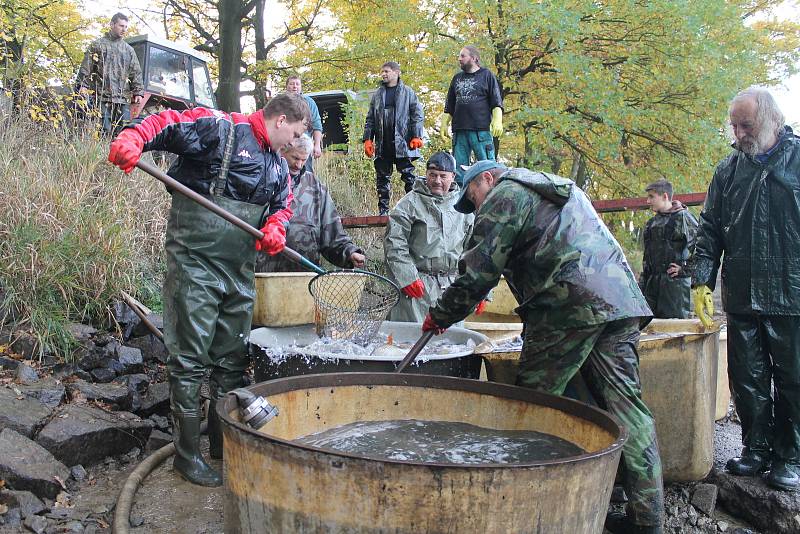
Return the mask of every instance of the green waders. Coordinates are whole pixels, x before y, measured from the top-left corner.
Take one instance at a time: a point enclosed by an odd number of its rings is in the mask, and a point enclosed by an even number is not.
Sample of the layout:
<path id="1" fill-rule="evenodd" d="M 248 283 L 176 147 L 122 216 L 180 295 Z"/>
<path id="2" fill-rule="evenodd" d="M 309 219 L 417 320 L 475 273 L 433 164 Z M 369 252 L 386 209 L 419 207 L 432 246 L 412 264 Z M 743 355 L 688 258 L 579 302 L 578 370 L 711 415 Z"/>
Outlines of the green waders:
<path id="1" fill-rule="evenodd" d="M 241 386 L 248 362 L 246 345 L 249 335 L 254 299 L 254 265 L 255 259 L 254 238 L 212 212 L 179 194 L 174 193 L 166 237 L 167 271 L 163 290 L 165 343 L 169 352 L 168 369 L 172 412 L 175 426 L 175 470 L 191 482 L 207 486 L 221 486 L 221 476 L 205 462 L 199 450 L 199 432 L 201 416 L 199 401 L 200 388 L 206 372 L 210 368 L 210 383 L 212 399 L 209 421 L 209 432 L 212 457 L 221 457 L 222 449 L 219 421 L 215 413 L 216 400 L 232 389 Z M 265 207 L 215 196 L 214 203 L 256 227 L 260 226 Z"/>
<path id="2" fill-rule="evenodd" d="M 624 469 L 623 485 L 629 497 L 627 515 L 635 525 L 648 526 L 659 532 L 663 525 L 664 513 L 662 470 L 652 414 L 642 400 L 639 376 L 639 358 L 637 350 L 639 335 L 639 318 L 619 320 L 585 328 L 560 331 L 539 331 L 534 323 L 526 323 L 517 385 L 562 396 L 569 381 L 579 372 L 591 394 L 601 408 L 606 410 L 619 419 L 629 432 L 629 437 L 623 448 L 622 462 Z"/>

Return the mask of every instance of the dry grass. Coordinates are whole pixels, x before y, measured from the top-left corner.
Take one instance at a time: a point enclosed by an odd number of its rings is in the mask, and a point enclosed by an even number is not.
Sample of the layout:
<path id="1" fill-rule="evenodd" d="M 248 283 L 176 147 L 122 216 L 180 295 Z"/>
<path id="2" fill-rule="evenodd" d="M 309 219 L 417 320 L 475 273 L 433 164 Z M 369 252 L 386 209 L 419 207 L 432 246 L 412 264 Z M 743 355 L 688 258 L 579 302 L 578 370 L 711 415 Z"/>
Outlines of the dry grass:
<path id="1" fill-rule="evenodd" d="M 107 141 L 98 138 L 93 128 L 79 125 L 57 128 L 48 123 L 36 123 L 24 117 L 0 122 L 0 253 L 0 288 L 3 300 L 1 321 L 29 329 L 40 339 L 40 354 L 48 350 L 61 357 L 69 357 L 73 341 L 65 326 L 70 322 L 83 321 L 102 326 L 113 324 L 108 304 L 123 290 L 132 291 L 145 301 L 152 301 L 158 285 L 168 196 L 159 184 L 136 174 L 125 175 L 106 163 Z"/>

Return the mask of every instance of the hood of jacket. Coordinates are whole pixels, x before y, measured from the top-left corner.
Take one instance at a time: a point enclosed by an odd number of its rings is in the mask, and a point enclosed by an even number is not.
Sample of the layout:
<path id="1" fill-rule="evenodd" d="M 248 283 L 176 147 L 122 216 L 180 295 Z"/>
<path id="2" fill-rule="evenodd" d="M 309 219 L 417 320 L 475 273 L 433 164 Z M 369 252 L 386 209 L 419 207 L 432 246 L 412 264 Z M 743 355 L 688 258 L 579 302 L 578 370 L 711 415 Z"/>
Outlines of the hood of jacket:
<path id="1" fill-rule="evenodd" d="M 553 174 L 536 171 L 532 171 L 522 168 L 511 168 L 499 178 L 498 183 L 504 180 L 511 180 L 521 184 L 531 189 L 546 199 L 552 202 L 558 206 L 564 206 L 570 198 L 575 184 L 572 180 Z"/>

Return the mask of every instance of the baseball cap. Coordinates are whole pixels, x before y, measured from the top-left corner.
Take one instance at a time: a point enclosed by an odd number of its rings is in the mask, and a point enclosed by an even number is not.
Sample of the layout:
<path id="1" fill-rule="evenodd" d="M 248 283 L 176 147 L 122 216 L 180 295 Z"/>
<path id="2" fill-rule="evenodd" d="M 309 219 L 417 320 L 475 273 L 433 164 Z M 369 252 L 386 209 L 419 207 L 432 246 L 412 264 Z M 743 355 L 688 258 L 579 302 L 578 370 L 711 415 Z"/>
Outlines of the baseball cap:
<path id="1" fill-rule="evenodd" d="M 455 173 L 455 168 L 456 162 L 452 155 L 446 152 L 441 151 L 435 153 L 427 160 L 426 169 L 432 169 L 442 171 Z"/>
<path id="2" fill-rule="evenodd" d="M 482 173 L 496 168 L 507 169 L 506 166 L 493 160 L 482 160 L 475 163 L 471 166 L 462 165 L 461 167 L 464 171 L 463 180 L 460 197 L 453 207 L 458 211 L 462 213 L 471 213 L 476 210 L 473 202 L 466 197 L 467 189 L 471 181 Z"/>

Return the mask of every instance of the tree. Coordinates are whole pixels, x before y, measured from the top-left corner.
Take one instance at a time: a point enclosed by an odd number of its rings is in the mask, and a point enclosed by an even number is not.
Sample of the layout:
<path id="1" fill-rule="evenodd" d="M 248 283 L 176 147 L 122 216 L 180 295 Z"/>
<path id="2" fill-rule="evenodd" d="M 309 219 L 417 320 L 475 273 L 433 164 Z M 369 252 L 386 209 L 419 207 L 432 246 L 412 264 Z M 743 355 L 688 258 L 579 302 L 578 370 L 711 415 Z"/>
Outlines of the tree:
<path id="1" fill-rule="evenodd" d="M 322 0 L 307 2 L 300 0 L 287 0 L 279 3 L 288 13 L 278 37 L 267 41 L 265 24 L 267 13 L 265 0 L 165 0 L 163 12 L 164 25 L 168 38 L 186 38 L 195 44 L 195 49 L 208 53 L 217 60 L 218 85 L 216 95 L 219 108 L 229 111 L 240 111 L 241 83 L 248 80 L 255 84 L 253 94 L 259 104 L 263 104 L 267 80 L 264 71 L 255 66 L 256 61 L 264 62 L 288 39 L 296 35 L 310 40 L 316 20 L 322 8 Z M 280 11 L 274 2 L 270 7 L 274 11 Z"/>

